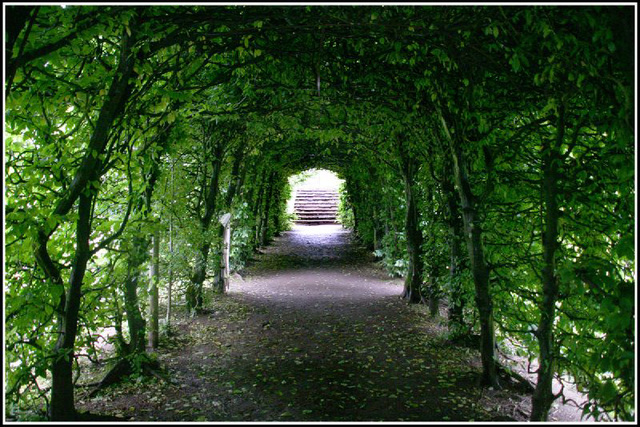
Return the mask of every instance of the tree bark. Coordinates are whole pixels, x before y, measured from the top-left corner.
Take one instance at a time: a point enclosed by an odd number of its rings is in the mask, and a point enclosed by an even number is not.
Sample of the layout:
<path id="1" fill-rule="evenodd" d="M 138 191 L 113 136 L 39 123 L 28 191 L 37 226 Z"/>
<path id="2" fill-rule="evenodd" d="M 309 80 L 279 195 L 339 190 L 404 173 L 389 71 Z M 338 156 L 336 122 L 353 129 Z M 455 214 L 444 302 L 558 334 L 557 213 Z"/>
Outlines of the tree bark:
<path id="1" fill-rule="evenodd" d="M 130 241 L 129 255 L 127 259 L 127 275 L 124 282 L 124 305 L 127 317 L 131 343 L 128 348 L 128 354 L 140 354 L 146 352 L 146 322 L 141 312 L 138 296 L 138 290 L 143 280 L 142 266 L 149 258 L 149 252 L 151 241 L 147 231 L 143 229 L 143 225 L 141 224 L 133 231 Z M 150 173 L 146 178 L 148 183 L 144 193 L 139 199 L 135 209 L 143 222 L 150 216 L 152 207 L 152 196 L 159 173 L 159 167 L 157 162 L 153 162 Z M 160 145 L 164 146 L 167 133 L 163 133 L 163 139 Z"/>
<path id="2" fill-rule="evenodd" d="M 159 339 L 159 319 L 158 292 L 159 270 L 159 231 L 156 230 L 153 237 L 153 247 L 152 262 L 150 270 L 149 308 L 149 314 L 150 322 L 149 335 L 148 339 L 150 348 L 155 349 L 158 347 Z"/>
<path id="3" fill-rule="evenodd" d="M 169 250 L 170 258 L 168 268 L 167 302 L 166 317 L 166 323 L 167 331 L 170 331 L 171 325 L 170 321 L 171 317 L 172 305 L 173 271 L 174 254 L 173 241 L 173 210 L 171 208 L 169 222 Z M 171 198 L 172 204 L 175 199 L 174 174 L 174 163 L 171 164 Z"/>
<path id="4" fill-rule="evenodd" d="M 276 212 L 273 214 L 274 236 L 280 236 L 282 229 L 280 213 L 279 209 L 281 202 L 281 193 L 280 186 L 275 193 L 273 205 Z"/>
<path id="5" fill-rule="evenodd" d="M 489 270 L 484 255 L 481 222 L 478 216 L 478 210 L 468 177 L 468 170 L 459 137 L 459 131 L 453 138 L 444 117 L 440 111 L 439 116 L 448 141 L 454 168 L 454 176 L 460 200 L 471 269 L 475 287 L 475 301 L 478 309 L 481 332 L 481 339 L 482 383 L 499 389 L 499 387 L 495 354 L 495 343 L 492 300 L 490 292 L 489 279 Z"/>
<path id="6" fill-rule="evenodd" d="M 439 315 L 440 297 L 442 293 L 437 280 L 441 275 L 441 266 L 438 260 L 428 256 L 425 263 L 427 272 L 426 277 L 426 297 L 428 301 L 430 317 L 434 318 Z M 425 199 L 428 205 L 432 204 L 434 193 L 433 187 L 429 186 L 426 190 Z M 435 239 L 432 232 L 430 233 L 427 239 L 427 246 L 430 247 L 434 245 Z"/>
<path id="7" fill-rule="evenodd" d="M 358 205 L 358 200 L 357 198 L 359 194 L 356 189 L 357 185 L 355 179 L 346 179 L 346 185 L 348 197 L 350 202 L 353 215 L 353 225 L 354 231 L 358 232 L 358 227 L 360 223 L 359 216 L 360 213 Z"/>
<path id="8" fill-rule="evenodd" d="M 263 202 L 264 196 L 266 189 L 266 177 L 267 171 L 265 167 L 262 172 L 258 187 L 258 194 L 257 192 L 253 213 L 253 215 L 256 221 L 255 228 L 255 240 L 254 238 L 255 248 L 260 247 L 260 241 L 262 221 Z"/>
<path id="9" fill-rule="evenodd" d="M 397 147 L 404 184 L 407 209 L 406 213 L 405 226 L 407 249 L 409 261 L 408 271 L 404 286 L 403 297 L 409 303 L 417 303 L 421 302 L 420 288 L 424 280 L 424 269 L 422 261 L 422 252 L 423 238 L 422 233 L 419 227 L 419 215 L 417 207 L 415 180 L 415 175 L 417 171 L 417 162 L 409 153 L 404 141 L 399 140 Z"/>
<path id="10" fill-rule="evenodd" d="M 555 257 L 558 246 L 558 220 L 559 216 L 558 197 L 558 189 L 560 153 L 559 151 L 564 139 L 565 129 L 565 109 L 562 103 L 558 110 L 557 132 L 555 144 L 543 138 L 542 152 L 543 162 L 543 180 L 541 188 L 541 194 L 545 209 L 545 229 L 543 235 L 543 250 L 544 266 L 542 272 L 542 300 L 539 305 L 541 316 L 536 334 L 540 350 L 537 383 L 532 399 L 532 408 L 531 421 L 546 421 L 554 398 L 552 390 L 553 377 L 555 372 L 554 341 L 554 335 L 555 305 L 558 298 L 559 287 L 557 282 Z"/>
<path id="11" fill-rule="evenodd" d="M 261 246 L 265 246 L 268 242 L 267 240 L 268 236 L 270 213 L 270 209 L 272 202 L 272 198 L 276 174 L 275 172 L 272 172 L 269 179 L 268 184 L 266 191 L 266 197 L 263 216 L 262 217 L 261 235 L 260 242 Z"/>
<path id="12" fill-rule="evenodd" d="M 241 164 L 244 157 L 244 147 L 240 146 L 235 150 L 234 157 L 234 162 L 232 167 L 230 180 L 227 189 L 225 200 L 225 207 L 226 212 L 231 213 L 233 201 L 241 186 L 246 170 L 244 167 L 240 173 Z M 218 227 L 218 235 L 221 240 L 221 245 L 219 251 L 222 252 L 220 273 L 216 277 L 214 287 L 219 293 L 224 293 L 228 286 L 228 279 L 229 271 L 226 271 L 228 264 L 225 260 L 229 253 L 230 249 L 230 231 L 227 237 L 227 227 L 221 224 Z M 227 278 L 225 278 L 223 271 L 225 270 Z M 225 245 L 229 246 L 227 249 Z"/>
<path id="13" fill-rule="evenodd" d="M 100 113 L 83 159 L 66 194 L 59 199 L 53 212 L 57 216 L 66 215 L 74 205 L 75 201 L 79 199 L 76 237 L 77 245 L 70 281 L 70 286 L 66 294 L 62 292 L 58 308 L 59 328 L 51 367 L 52 375 L 51 402 L 49 410 L 50 419 L 54 421 L 68 421 L 76 418 L 71 370 L 81 296 L 81 287 L 87 263 L 91 256 L 89 245 L 91 218 L 91 196 L 84 194 L 89 182 L 98 178 L 98 171 L 102 170 L 101 157 L 106 147 L 114 120 L 122 113 L 124 105 L 130 93 L 129 79 L 133 70 L 135 59 L 130 53 L 131 42 L 125 33 L 122 39 L 119 64 Z M 38 244 L 35 250 L 36 260 L 45 273 L 49 281 L 55 286 L 64 286 L 59 270 L 50 257 L 46 245 L 53 230 L 46 232 L 42 226 L 38 231 Z"/>
<path id="14" fill-rule="evenodd" d="M 200 220 L 201 231 L 203 235 L 207 233 L 216 210 L 217 197 L 219 193 L 219 179 L 223 160 L 224 148 L 223 140 L 219 140 L 216 145 L 214 151 L 214 157 L 212 163 L 212 173 L 207 188 L 208 192 L 205 196 L 205 212 L 203 216 Z M 198 312 L 202 309 L 203 303 L 203 284 L 206 277 L 206 273 L 211 242 L 207 241 L 200 246 L 199 251 L 189 286 L 187 290 L 187 309 L 192 312 Z"/>
<path id="15" fill-rule="evenodd" d="M 100 157 L 106 147 L 114 120 L 123 110 L 130 93 L 129 79 L 133 71 L 135 56 L 129 52 L 132 43 L 125 33 L 122 44 L 120 62 L 114 76 L 115 76 L 110 88 L 95 125 L 95 129 L 92 135 L 83 159 L 65 196 L 60 199 L 54 211 L 55 215 L 64 215 L 70 210 L 81 191 L 85 189 L 90 178 L 99 167 L 101 162 Z"/>
<path id="16" fill-rule="evenodd" d="M 445 158 L 445 171 L 442 183 L 443 191 L 445 194 L 447 210 L 447 219 L 449 230 L 449 236 L 450 262 L 449 275 L 451 284 L 449 298 L 448 318 L 450 324 L 450 328 L 455 330 L 464 325 L 463 315 L 464 301 L 461 299 L 463 292 L 459 278 L 462 265 L 462 261 L 463 255 L 461 245 L 463 238 L 463 233 L 459 210 L 455 192 L 455 187 L 452 180 L 453 171 L 450 163 Z"/>
<path id="17" fill-rule="evenodd" d="M 124 305 L 127 316 L 127 320 L 130 338 L 130 343 L 128 349 L 128 354 L 136 354 L 146 352 L 146 322 L 142 315 L 139 304 L 138 297 L 138 289 L 140 285 L 142 273 L 141 268 L 142 264 L 148 259 L 149 239 L 142 235 L 142 231 L 139 228 L 131 239 L 131 246 L 127 262 L 127 275 L 124 281 Z"/>
<path id="18" fill-rule="evenodd" d="M 81 193 L 79 197 L 77 226 L 76 233 L 76 252 L 71 272 L 69 288 L 66 298 L 65 311 L 58 328 L 58 339 L 55 346 L 53 363 L 51 368 L 52 372 L 52 379 L 50 417 L 52 421 L 70 421 L 75 420 L 76 416 L 74 401 L 74 390 L 72 378 L 72 365 L 74 358 L 74 349 L 78 326 L 78 317 L 81 301 L 81 287 L 91 253 L 89 244 L 91 228 L 91 208 L 93 196 Z"/>

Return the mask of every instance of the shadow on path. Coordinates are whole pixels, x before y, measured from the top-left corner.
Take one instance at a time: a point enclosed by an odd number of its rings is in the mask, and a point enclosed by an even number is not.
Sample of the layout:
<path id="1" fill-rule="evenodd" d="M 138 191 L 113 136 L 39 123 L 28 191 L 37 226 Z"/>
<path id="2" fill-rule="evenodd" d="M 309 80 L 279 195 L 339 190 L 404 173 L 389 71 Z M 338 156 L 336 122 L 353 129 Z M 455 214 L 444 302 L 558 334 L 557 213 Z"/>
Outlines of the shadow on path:
<path id="1" fill-rule="evenodd" d="M 356 245 L 350 232 L 337 225 L 296 226 L 273 243 L 250 269 L 246 280 L 232 282 L 230 296 L 256 309 L 252 324 L 259 325 L 257 346 L 251 344 L 238 352 L 240 358 L 231 368 L 250 396 L 249 400 L 262 403 L 252 408 L 245 403 L 245 415 L 254 420 L 304 420 L 343 421 L 372 420 L 401 421 L 507 419 L 504 415 L 486 413 L 478 403 L 480 390 L 474 386 L 474 367 L 470 366 L 468 350 L 444 351 L 425 323 L 422 307 L 409 307 L 400 298 L 403 281 L 391 279 L 374 266 L 371 254 Z"/>
<path id="2" fill-rule="evenodd" d="M 372 255 L 358 246 L 349 232 L 337 225 L 297 226 L 277 239 L 259 255 L 244 277 L 234 276 L 228 294 L 212 298 L 210 313 L 179 323 L 179 334 L 159 350 L 159 359 L 169 369 L 175 386 L 160 382 L 116 391 L 104 401 L 93 401 L 85 407 L 95 412 L 114 412 L 137 421 L 178 420 L 213 421 L 395 421 L 500 420 L 523 419 L 522 408 L 528 406 L 528 398 L 507 393 L 492 392 L 478 388 L 479 357 L 476 351 L 448 345 L 438 322 L 429 319 L 424 306 L 409 306 L 401 300 L 402 280 L 389 278 L 374 265 Z"/>

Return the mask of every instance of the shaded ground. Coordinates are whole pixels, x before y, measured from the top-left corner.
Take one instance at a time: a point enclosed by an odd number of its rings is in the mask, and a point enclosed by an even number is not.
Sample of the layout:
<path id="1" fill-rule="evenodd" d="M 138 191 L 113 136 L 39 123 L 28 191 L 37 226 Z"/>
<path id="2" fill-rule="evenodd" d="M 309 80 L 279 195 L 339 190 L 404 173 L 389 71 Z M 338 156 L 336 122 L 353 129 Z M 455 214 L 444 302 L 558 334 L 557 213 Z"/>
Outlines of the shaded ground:
<path id="1" fill-rule="evenodd" d="M 401 280 L 391 280 L 375 267 L 369 254 L 351 241 L 351 235 L 339 226 L 297 226 L 279 238 L 259 256 L 244 278 L 236 275 L 232 281 L 229 294 L 213 298 L 210 313 L 178 323 L 179 335 L 159 349 L 158 356 L 171 374 L 173 384 L 154 379 L 115 387 L 92 399 L 81 400 L 78 408 L 92 412 L 113 414 L 137 421 L 295 421 L 368 421 L 525 420 L 530 409 L 530 398 L 511 390 L 493 391 L 478 387 L 479 356 L 477 351 L 450 345 L 443 336 L 444 328 L 427 317 L 425 306 L 407 306 L 399 297 L 402 289 Z"/>

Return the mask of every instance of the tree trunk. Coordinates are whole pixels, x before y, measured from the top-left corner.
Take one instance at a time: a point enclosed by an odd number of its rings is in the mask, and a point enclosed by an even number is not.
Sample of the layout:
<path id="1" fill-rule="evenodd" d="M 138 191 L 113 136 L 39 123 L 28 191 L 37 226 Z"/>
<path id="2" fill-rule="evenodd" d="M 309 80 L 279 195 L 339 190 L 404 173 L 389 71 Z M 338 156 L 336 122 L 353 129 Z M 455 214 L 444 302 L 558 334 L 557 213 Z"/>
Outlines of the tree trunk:
<path id="1" fill-rule="evenodd" d="M 167 331 L 170 331 L 170 324 L 172 304 L 173 269 L 174 256 L 173 241 L 173 208 L 170 213 L 169 224 L 169 252 L 170 256 L 168 268 L 167 302 L 166 317 L 166 323 Z M 174 174 L 174 165 L 172 162 L 171 169 L 171 196 L 172 204 L 175 199 Z"/>
<path id="2" fill-rule="evenodd" d="M 91 221 L 91 197 L 83 194 L 91 180 L 97 178 L 97 172 L 102 169 L 100 154 L 104 153 L 114 121 L 121 113 L 130 93 L 129 78 L 134 68 L 135 56 L 130 54 L 131 41 L 125 33 L 122 39 L 119 64 L 96 123 L 84 157 L 66 194 L 59 199 L 53 213 L 59 216 L 66 215 L 72 208 L 76 200 L 79 200 L 76 237 L 77 245 L 68 293 L 61 294 L 58 310 L 59 316 L 58 338 L 54 350 L 54 356 L 51 367 L 52 375 L 51 401 L 49 411 L 51 421 L 68 421 L 76 418 L 72 378 L 72 364 L 75 339 L 77 332 L 78 315 L 81 299 L 81 287 L 90 253 L 89 244 Z M 35 250 L 36 260 L 54 286 L 63 286 L 59 271 L 48 253 L 47 245 L 51 230 L 48 234 L 41 228 L 38 233 L 38 245 Z"/>
<path id="3" fill-rule="evenodd" d="M 555 306 L 558 296 L 559 289 L 556 275 L 555 256 L 558 245 L 558 226 L 559 210 L 557 197 L 558 193 L 558 164 L 560 160 L 559 150 L 564 140 L 565 126 L 565 112 L 564 105 L 560 104 L 558 114 L 557 135 L 555 145 L 549 141 L 543 138 L 542 152 L 543 162 L 543 182 L 541 188 L 541 193 L 545 208 L 545 229 L 543 235 L 543 249 L 544 265 L 542 273 L 543 286 L 542 300 L 540 304 L 541 317 L 536 334 L 540 350 L 537 384 L 532 399 L 532 408 L 531 421 L 546 421 L 554 398 L 552 390 L 552 383 L 555 370 L 554 344 L 554 334 Z"/>
<path id="4" fill-rule="evenodd" d="M 459 279 L 463 254 L 462 252 L 461 243 L 463 239 L 463 233 L 459 210 L 455 192 L 455 188 L 452 179 L 453 172 L 450 164 L 445 158 L 445 168 L 444 177 L 441 182 L 447 203 L 447 217 L 449 229 L 449 236 L 450 262 L 449 275 L 451 284 L 450 289 L 448 315 L 449 322 L 451 330 L 457 330 L 464 325 L 463 312 L 464 302 L 462 298 L 463 290 Z"/>
<path id="5" fill-rule="evenodd" d="M 211 247 L 211 242 L 207 241 L 200 246 L 198 255 L 187 291 L 187 309 L 191 312 L 198 312 L 202 309 L 203 303 L 203 285 L 206 275 L 209 251 Z M 224 148 L 223 142 L 221 140 L 217 142 L 214 151 L 214 157 L 212 167 L 212 174 L 208 184 L 207 192 L 205 198 L 205 211 L 204 216 L 200 219 L 201 231 L 203 235 L 207 233 L 216 210 L 217 197 L 219 193 L 219 179 L 223 160 Z"/>
<path id="6" fill-rule="evenodd" d="M 426 296 L 428 300 L 429 310 L 430 317 L 434 318 L 439 315 L 439 310 L 441 291 L 437 280 L 441 274 L 441 267 L 438 260 L 431 257 L 427 256 L 426 265 L 427 271 Z M 425 199 L 428 205 L 432 205 L 433 199 L 433 189 L 430 185 L 426 190 Z M 430 233 L 427 239 L 427 246 L 430 247 L 434 245 L 434 238 L 433 233 Z"/>
<path id="7" fill-rule="evenodd" d="M 462 208 L 462 214 L 470 261 L 470 265 L 475 287 L 475 299 L 478 310 L 481 332 L 481 358 L 483 370 L 482 377 L 483 384 L 499 388 L 495 355 L 495 344 L 492 301 L 489 283 L 489 270 L 484 255 L 482 240 L 482 230 L 476 204 L 468 177 L 467 167 L 458 134 L 453 139 L 444 117 L 439 113 L 444 132 L 448 140 L 453 162 L 455 179 Z"/>
<path id="8" fill-rule="evenodd" d="M 143 235 L 140 229 L 132 238 L 131 247 L 127 263 L 127 275 L 124 282 L 124 303 L 129 330 L 130 342 L 128 350 L 128 354 L 142 353 L 146 351 L 146 323 L 141 312 L 138 299 L 138 288 L 143 274 L 141 270 L 142 264 L 148 259 L 149 239 Z"/>
<path id="9" fill-rule="evenodd" d="M 273 216 L 274 236 L 280 236 L 282 229 L 280 211 L 281 197 L 281 193 L 280 188 L 275 193 L 273 205 L 275 211 L 272 216 Z"/>
<path id="10" fill-rule="evenodd" d="M 399 247 L 398 249 L 399 244 L 398 239 L 398 230 L 396 224 L 394 213 L 394 208 L 392 204 L 388 202 L 387 207 L 388 205 L 389 220 L 391 224 L 393 241 L 393 254 L 397 254 L 398 252 Z"/>
<path id="11" fill-rule="evenodd" d="M 203 291 L 202 289 L 206 274 L 210 244 L 206 243 L 200 247 L 190 284 L 186 292 L 186 296 L 187 308 L 189 312 L 197 312 L 202 309 L 203 301 Z"/>
<path id="12" fill-rule="evenodd" d="M 415 175 L 417 171 L 417 164 L 415 159 L 410 155 L 404 142 L 400 140 L 397 145 L 402 174 L 404 182 L 406 203 L 407 207 L 405 225 L 407 248 L 409 263 L 408 271 L 404 286 L 403 297 L 410 303 L 417 303 L 421 302 L 420 289 L 424 279 L 424 269 L 422 261 L 422 251 L 423 237 L 419 225 L 419 216 L 417 205 L 415 183 Z"/>
<path id="13" fill-rule="evenodd" d="M 261 246 L 265 246 L 268 242 L 267 242 L 269 226 L 270 213 L 270 209 L 272 202 L 272 198 L 276 173 L 272 172 L 268 182 L 268 186 L 266 192 L 266 197 L 261 230 L 261 235 L 260 242 Z"/>
<path id="14" fill-rule="evenodd" d="M 219 293 L 224 293 L 228 287 L 228 278 L 230 273 L 228 270 L 229 265 L 230 239 L 230 228 L 231 224 L 229 223 L 226 228 L 222 223 L 218 227 L 218 235 L 221 240 L 221 249 L 218 251 L 222 253 L 221 260 L 220 271 L 215 280 L 214 287 Z M 234 162 L 232 168 L 230 180 L 227 189 L 225 200 L 225 204 L 226 212 L 232 213 L 232 207 L 233 201 L 241 186 L 246 170 L 246 166 L 240 173 L 241 164 L 244 157 L 243 148 L 239 146 L 234 155 Z"/>
<path id="15" fill-rule="evenodd" d="M 429 285 L 430 290 L 429 295 L 429 312 L 431 317 L 435 317 L 439 315 L 439 302 L 440 300 L 437 291 L 433 288 L 435 288 L 435 283 L 434 285 L 435 278 L 431 277 Z"/>
<path id="16" fill-rule="evenodd" d="M 78 326 L 78 317 L 81 301 L 81 288 L 87 265 L 91 255 L 89 243 L 90 236 L 92 196 L 81 193 L 79 197 L 78 216 L 76 234 L 76 252 L 71 272 L 69 289 L 66 298 L 66 303 L 64 315 L 58 329 L 59 334 L 55 347 L 55 354 L 52 366 L 52 379 L 50 417 L 52 421 L 70 421 L 76 419 L 76 414 L 74 402 L 74 390 L 72 378 L 72 365 L 74 358 L 74 349 Z"/>
<path id="17" fill-rule="evenodd" d="M 159 267 L 159 231 L 156 230 L 153 237 L 153 250 L 152 261 L 150 270 L 149 309 L 150 324 L 148 341 L 150 348 L 155 349 L 158 347 L 159 337 L 159 318 L 158 295 Z"/>
<path id="18" fill-rule="evenodd" d="M 266 175 L 267 171 L 264 168 L 260 182 L 258 192 L 255 203 L 253 213 L 256 220 L 255 231 L 255 247 L 260 247 L 260 242 L 262 222 L 263 201 L 266 190 Z"/>
<path id="19" fill-rule="evenodd" d="M 351 207 L 353 215 L 353 225 L 354 231 L 358 232 L 358 226 L 360 222 L 359 220 L 359 216 L 360 210 L 359 212 L 358 202 L 357 198 L 359 193 L 358 193 L 356 188 L 357 184 L 354 179 L 347 179 L 346 182 L 347 192 L 351 203 Z"/>
<path id="20" fill-rule="evenodd" d="M 140 223 L 130 239 L 130 248 L 127 263 L 127 275 L 124 282 L 125 309 L 127 316 L 131 342 L 128 349 L 129 354 L 140 354 L 146 352 L 146 322 L 141 312 L 138 296 L 138 290 L 143 280 L 142 266 L 149 258 L 149 252 L 151 241 L 147 231 L 143 229 L 143 225 Z M 148 176 L 146 177 L 148 184 L 135 209 L 139 212 L 143 221 L 147 219 L 151 213 L 152 205 L 152 197 L 159 172 L 158 164 L 154 162 Z"/>

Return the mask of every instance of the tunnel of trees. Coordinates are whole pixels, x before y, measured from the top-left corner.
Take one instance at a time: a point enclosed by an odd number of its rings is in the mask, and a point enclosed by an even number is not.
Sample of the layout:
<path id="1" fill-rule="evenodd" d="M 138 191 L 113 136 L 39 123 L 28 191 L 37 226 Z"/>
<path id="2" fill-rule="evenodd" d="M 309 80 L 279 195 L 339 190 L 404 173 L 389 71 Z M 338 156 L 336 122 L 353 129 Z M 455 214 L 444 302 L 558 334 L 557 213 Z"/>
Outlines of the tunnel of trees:
<path id="1" fill-rule="evenodd" d="M 313 167 L 332 170 L 345 180 L 346 221 L 362 243 L 381 258 L 391 273 L 405 277 L 403 297 L 408 303 L 427 303 L 434 314 L 445 303 L 451 336 L 479 335 L 483 384 L 500 388 L 495 350 L 508 343 L 515 353 L 539 362 L 531 420 L 545 420 L 554 398 L 552 378 L 571 378 L 590 399 L 584 413 L 605 413 L 618 420 L 635 418 L 634 30 L 635 7 L 590 7 L 264 6 L 23 6 L 6 6 L 5 51 L 5 388 L 7 405 L 44 405 L 51 420 L 79 419 L 74 403 L 75 366 L 79 357 L 90 357 L 98 329 L 115 327 L 120 370 L 158 368 L 145 349 L 158 343 L 158 322 L 158 289 L 196 314 L 206 307 L 205 286 L 225 292 L 221 263 L 223 229 L 219 217 L 232 213 L 231 269 L 241 268 L 253 252 L 286 228 L 287 177 Z M 51 387 L 39 388 L 38 378 L 49 378 Z"/>

